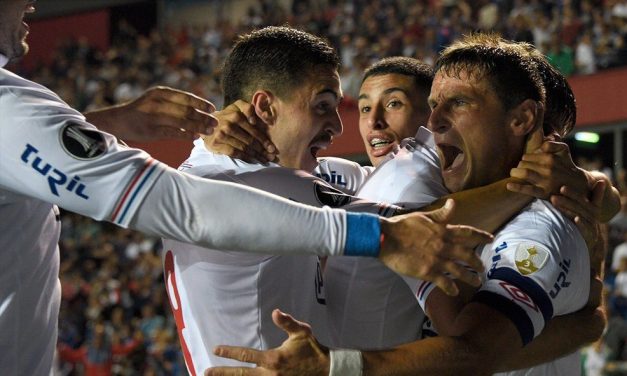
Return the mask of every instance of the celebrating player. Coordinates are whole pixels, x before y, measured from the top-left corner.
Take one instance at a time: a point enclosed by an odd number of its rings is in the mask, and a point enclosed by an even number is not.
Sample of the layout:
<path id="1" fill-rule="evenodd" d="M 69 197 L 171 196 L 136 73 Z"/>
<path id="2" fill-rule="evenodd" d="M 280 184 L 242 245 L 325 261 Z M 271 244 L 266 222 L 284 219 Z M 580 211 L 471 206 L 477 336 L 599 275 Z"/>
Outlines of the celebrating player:
<path id="1" fill-rule="evenodd" d="M 389 220 L 365 214 L 347 213 L 342 210 L 310 208 L 237 185 L 199 179 L 176 172 L 141 151 L 120 145 L 113 136 L 99 131 L 48 89 L 0 68 L 0 169 L 0 209 L 2 221 L 0 247 L 4 261 L 0 267 L 0 368 L 4 373 L 22 375 L 44 375 L 50 372 L 56 339 L 60 294 L 58 241 L 60 226 L 57 206 L 97 219 L 103 219 L 148 233 L 217 248 L 280 253 L 312 253 L 328 255 L 369 253 L 402 272 L 423 275 L 425 264 L 417 265 L 411 251 L 421 245 L 420 241 L 406 235 L 425 223 L 425 216 L 411 215 Z M 154 92 L 138 102 L 93 115 L 97 122 L 103 122 L 110 114 L 117 122 L 140 123 L 129 134 L 142 135 L 153 116 L 154 100 L 167 103 L 171 115 L 163 126 L 176 128 L 187 127 L 190 132 L 207 133 L 214 121 L 207 113 L 214 107 L 187 94 L 164 91 Z M 0 65 L 27 53 L 26 37 L 29 28 L 22 21 L 25 14 L 34 12 L 34 0 L 2 0 L 0 4 Z M 258 213 L 277 213 L 272 222 Z M 440 263 L 448 263 L 448 256 L 431 258 Z M 445 286 L 453 281 L 436 273 Z M 123 130 L 127 127 L 113 126 L 109 129 Z M 379 245 L 383 234 L 385 242 Z"/>
<path id="2" fill-rule="evenodd" d="M 225 103 L 234 105 L 239 100 L 250 100 L 260 121 L 269 128 L 269 135 L 279 151 L 278 164 L 263 165 L 258 163 L 249 164 L 240 160 L 208 152 L 203 139 L 198 140 L 190 158 L 180 168 L 198 175 L 240 182 L 311 205 L 327 205 L 384 214 L 393 212 L 389 206 L 361 202 L 332 188 L 322 180 L 297 169 L 312 170 L 317 163 L 316 152 L 331 143 L 333 137 L 341 133 L 342 126 L 337 110 L 341 95 L 338 72 L 338 57 L 334 50 L 320 39 L 309 34 L 285 27 L 268 27 L 240 37 L 226 60 L 223 76 Z M 199 374 L 210 365 L 230 364 L 210 354 L 214 345 L 226 342 L 263 349 L 279 345 L 285 335 L 271 323 L 271 311 L 277 307 L 283 307 L 310 321 L 322 337 L 326 331 L 325 297 L 320 265 L 316 257 L 254 256 L 217 249 L 208 250 L 180 242 L 165 240 L 164 245 L 165 277 L 173 312 L 175 316 L 188 370 L 193 374 Z M 433 225 L 426 220 L 424 229 L 417 229 L 410 235 L 423 240 L 426 257 L 430 254 L 429 238 L 437 243 L 441 237 Z M 448 271 L 468 281 L 474 277 L 463 267 L 450 262 Z"/>
<path id="3" fill-rule="evenodd" d="M 539 333 L 546 320 L 557 314 L 573 311 L 584 304 L 588 294 L 574 293 L 576 287 L 587 289 L 588 275 L 588 256 L 582 239 L 572 224 L 545 202 L 536 200 L 498 234 L 499 241 L 485 247 L 483 257 L 489 272 L 487 281 L 471 303 L 464 307 L 458 317 L 451 316 L 449 337 L 436 338 L 401 346 L 390 352 L 364 352 L 364 374 L 429 374 L 490 373 L 502 368 L 524 343 Z M 434 110 L 429 122 L 430 127 L 436 134 L 444 165 L 444 179 L 449 189 L 457 190 L 487 183 L 507 175 L 520 156 L 525 138 L 538 120 L 536 102 L 542 99 L 542 85 L 528 56 L 504 45 L 496 45 L 490 38 L 474 37 L 451 47 L 439 61 L 439 68 L 429 101 Z M 275 318 L 291 336 L 280 349 L 266 352 L 245 351 L 240 349 L 221 348 L 218 353 L 247 360 L 284 373 L 292 365 L 299 369 L 294 374 L 321 374 L 328 372 L 329 364 L 320 348 L 312 349 L 309 331 L 276 312 Z M 351 352 L 331 352 L 331 369 L 338 374 L 356 374 L 361 371 L 359 355 Z M 566 374 L 576 366 L 571 357 L 558 363 L 543 366 L 537 369 L 549 373 L 560 370 Z M 509 102 L 500 90 L 505 90 L 504 82 L 516 82 L 516 88 L 508 94 Z M 572 284 L 560 280 L 577 271 L 585 278 L 575 278 Z M 292 364 L 285 354 L 294 354 L 292 347 L 302 355 Z M 218 369 L 207 372 L 213 375 L 230 374 L 234 370 Z M 507 145 L 494 145 L 486 133 L 497 137 Z M 495 155 L 506 157 L 496 160 L 498 166 L 493 168 Z M 315 355 L 303 360 L 309 350 Z M 282 358 L 280 364 L 271 360 Z"/>

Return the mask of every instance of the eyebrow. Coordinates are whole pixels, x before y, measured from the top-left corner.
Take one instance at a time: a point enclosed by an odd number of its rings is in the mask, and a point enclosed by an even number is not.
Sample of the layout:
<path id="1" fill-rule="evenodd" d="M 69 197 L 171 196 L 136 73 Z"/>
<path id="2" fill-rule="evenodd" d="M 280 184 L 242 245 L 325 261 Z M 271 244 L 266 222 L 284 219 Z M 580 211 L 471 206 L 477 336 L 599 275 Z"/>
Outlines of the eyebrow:
<path id="1" fill-rule="evenodd" d="M 409 96 L 407 90 L 399 87 L 390 87 L 392 88 L 385 89 L 383 92 L 384 95 L 388 95 L 394 92 L 398 91 L 403 93 L 404 95 Z M 368 95 L 364 93 L 365 94 L 361 94 L 358 96 L 358 100 L 364 99 L 368 99 L 369 97 Z"/>
<path id="2" fill-rule="evenodd" d="M 341 96 L 339 96 L 337 92 L 329 88 L 326 88 L 316 93 L 316 96 L 322 95 L 327 93 L 332 95 L 334 96 L 336 100 L 341 100 L 344 98 Z"/>

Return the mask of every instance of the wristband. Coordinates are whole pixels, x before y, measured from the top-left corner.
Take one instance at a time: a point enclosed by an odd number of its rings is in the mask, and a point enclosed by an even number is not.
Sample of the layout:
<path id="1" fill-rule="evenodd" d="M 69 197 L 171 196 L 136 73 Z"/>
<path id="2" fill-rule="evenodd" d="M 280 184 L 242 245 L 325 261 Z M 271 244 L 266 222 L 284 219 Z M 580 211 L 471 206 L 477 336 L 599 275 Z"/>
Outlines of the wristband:
<path id="1" fill-rule="evenodd" d="M 329 376 L 361 376 L 363 365 L 362 355 L 360 351 L 356 350 L 337 349 L 330 351 L 330 367 Z"/>
<path id="2" fill-rule="evenodd" d="M 347 213 L 347 221 L 346 240 L 344 250 L 344 256 L 365 256 L 376 257 L 379 255 L 381 240 L 381 231 L 380 220 L 377 215 L 364 213 Z"/>

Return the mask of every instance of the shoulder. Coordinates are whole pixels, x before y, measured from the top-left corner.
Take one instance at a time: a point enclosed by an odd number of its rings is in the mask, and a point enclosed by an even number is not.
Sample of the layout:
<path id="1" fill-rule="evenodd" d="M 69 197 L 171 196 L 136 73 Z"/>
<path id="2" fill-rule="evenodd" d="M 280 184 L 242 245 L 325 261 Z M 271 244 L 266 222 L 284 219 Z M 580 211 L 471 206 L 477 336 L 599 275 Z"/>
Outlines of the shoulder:
<path id="1" fill-rule="evenodd" d="M 362 166 L 356 162 L 341 158 L 333 157 L 325 157 L 323 158 L 318 158 L 318 165 L 313 174 L 338 188 L 348 192 L 354 192 L 362 185 L 365 180 L 375 169 L 370 166 Z"/>
<path id="2" fill-rule="evenodd" d="M 250 163 L 224 155 L 212 152 L 205 148 L 203 140 L 200 138 L 194 141 L 194 147 L 191 152 L 189 157 L 180 165 L 178 170 L 198 176 L 206 176 L 218 173 L 233 175 L 261 170 L 270 166 L 275 166 L 274 164 L 266 165 Z"/>

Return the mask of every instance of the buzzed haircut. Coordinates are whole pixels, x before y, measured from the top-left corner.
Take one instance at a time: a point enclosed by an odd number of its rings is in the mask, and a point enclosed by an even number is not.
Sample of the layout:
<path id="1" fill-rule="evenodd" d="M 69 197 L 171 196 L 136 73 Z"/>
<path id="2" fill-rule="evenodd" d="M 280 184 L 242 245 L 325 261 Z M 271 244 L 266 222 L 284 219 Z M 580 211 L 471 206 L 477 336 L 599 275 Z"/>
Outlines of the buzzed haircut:
<path id="1" fill-rule="evenodd" d="M 501 101 L 505 110 L 510 110 L 528 98 L 533 100 L 544 103 L 545 97 L 545 90 L 540 75 L 532 58 L 519 48 L 513 48 L 509 42 L 494 34 L 482 33 L 475 33 L 463 37 L 445 49 L 437 60 L 435 68 L 436 72 L 442 71 L 448 75 L 458 77 L 464 72 L 477 79 L 487 79 Z"/>
<path id="2" fill-rule="evenodd" d="M 377 76 L 391 74 L 398 74 L 413 77 L 416 87 L 429 92 L 434 78 L 434 73 L 433 68 L 417 59 L 408 57 L 396 56 L 382 59 L 373 64 L 366 69 L 362 80 L 362 84 L 368 78 L 372 76 Z"/>
<path id="3" fill-rule="evenodd" d="M 337 70 L 340 64 L 340 60 L 336 52 L 325 40 L 313 35 L 293 28 L 272 26 L 257 30 L 239 37 L 226 59 L 223 70 L 222 85 L 225 107 L 239 99 L 249 100 L 255 90 L 262 89 L 271 91 L 280 98 L 287 98 L 291 90 L 308 78 L 314 68 L 320 66 L 327 66 Z"/>

